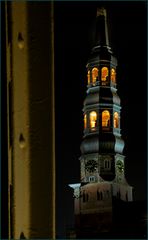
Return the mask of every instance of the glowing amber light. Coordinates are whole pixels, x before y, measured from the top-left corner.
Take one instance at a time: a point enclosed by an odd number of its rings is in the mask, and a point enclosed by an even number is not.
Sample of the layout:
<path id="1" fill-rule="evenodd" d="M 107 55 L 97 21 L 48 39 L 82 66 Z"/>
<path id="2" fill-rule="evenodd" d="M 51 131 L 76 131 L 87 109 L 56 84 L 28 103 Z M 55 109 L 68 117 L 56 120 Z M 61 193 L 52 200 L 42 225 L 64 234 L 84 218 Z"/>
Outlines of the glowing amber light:
<path id="1" fill-rule="evenodd" d="M 98 76 L 98 69 L 96 67 L 92 69 L 92 82 L 95 83 Z"/>
<path id="2" fill-rule="evenodd" d="M 106 81 L 108 76 L 108 68 L 107 67 L 103 67 L 101 70 L 101 79 L 102 81 Z"/>
<path id="3" fill-rule="evenodd" d="M 118 128 L 119 126 L 119 116 L 117 112 L 115 112 L 114 115 L 114 128 Z"/>
<path id="4" fill-rule="evenodd" d="M 116 73 L 115 69 L 112 68 L 111 71 L 111 81 L 116 82 Z"/>
<path id="5" fill-rule="evenodd" d="M 88 84 L 90 84 L 90 71 L 89 69 L 87 76 Z"/>
<path id="6" fill-rule="evenodd" d="M 110 126 L 110 112 L 108 110 L 104 110 L 102 113 L 102 125 L 103 127 L 107 127 Z"/>
<path id="7" fill-rule="evenodd" d="M 87 125 L 87 117 L 85 113 L 84 118 L 84 129 L 86 129 Z"/>
<path id="8" fill-rule="evenodd" d="M 94 111 L 93 110 L 90 114 L 90 127 L 92 128 L 96 127 L 97 119 L 97 113 Z"/>

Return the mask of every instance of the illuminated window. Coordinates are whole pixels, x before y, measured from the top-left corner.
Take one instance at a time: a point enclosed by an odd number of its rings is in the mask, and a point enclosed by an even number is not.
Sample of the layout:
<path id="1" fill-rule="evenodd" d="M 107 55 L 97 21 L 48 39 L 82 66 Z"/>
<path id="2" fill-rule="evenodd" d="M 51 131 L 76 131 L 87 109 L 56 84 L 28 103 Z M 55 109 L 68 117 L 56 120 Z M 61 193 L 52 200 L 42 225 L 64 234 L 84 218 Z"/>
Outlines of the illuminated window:
<path id="1" fill-rule="evenodd" d="M 108 76 L 108 68 L 107 67 L 103 67 L 101 70 L 101 79 L 102 81 L 106 81 Z"/>
<path id="2" fill-rule="evenodd" d="M 84 118 L 84 129 L 86 129 L 87 125 L 87 117 L 85 113 Z"/>
<path id="3" fill-rule="evenodd" d="M 114 128 L 118 128 L 119 126 L 119 116 L 117 112 L 115 112 L 114 115 Z"/>
<path id="4" fill-rule="evenodd" d="M 98 69 L 96 67 L 92 69 L 92 82 L 95 83 L 98 76 Z"/>
<path id="5" fill-rule="evenodd" d="M 116 82 L 116 73 L 115 69 L 112 68 L 111 71 L 111 81 Z"/>
<path id="6" fill-rule="evenodd" d="M 97 119 L 97 113 L 94 111 L 93 110 L 90 114 L 90 127 L 92 128 L 96 127 Z"/>
<path id="7" fill-rule="evenodd" d="M 89 69 L 87 76 L 88 84 L 90 84 L 90 71 Z"/>
<path id="8" fill-rule="evenodd" d="M 104 110 L 102 113 L 102 125 L 103 127 L 107 127 L 110 126 L 110 112 L 108 110 Z"/>

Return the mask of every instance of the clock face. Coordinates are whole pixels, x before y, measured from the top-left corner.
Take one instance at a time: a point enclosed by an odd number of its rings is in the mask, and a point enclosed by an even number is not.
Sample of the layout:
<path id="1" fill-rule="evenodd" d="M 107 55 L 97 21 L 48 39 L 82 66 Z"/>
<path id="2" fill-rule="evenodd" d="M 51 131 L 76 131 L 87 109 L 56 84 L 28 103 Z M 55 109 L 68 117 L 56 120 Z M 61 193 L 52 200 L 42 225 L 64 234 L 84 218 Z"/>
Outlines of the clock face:
<path id="1" fill-rule="evenodd" d="M 116 164 L 117 165 L 117 169 L 118 169 L 120 173 L 122 173 L 124 169 L 124 166 L 122 161 L 118 160 Z"/>
<path id="2" fill-rule="evenodd" d="M 97 162 L 94 160 L 91 160 L 87 161 L 87 163 L 85 165 L 86 170 L 89 172 L 94 172 L 97 168 Z"/>

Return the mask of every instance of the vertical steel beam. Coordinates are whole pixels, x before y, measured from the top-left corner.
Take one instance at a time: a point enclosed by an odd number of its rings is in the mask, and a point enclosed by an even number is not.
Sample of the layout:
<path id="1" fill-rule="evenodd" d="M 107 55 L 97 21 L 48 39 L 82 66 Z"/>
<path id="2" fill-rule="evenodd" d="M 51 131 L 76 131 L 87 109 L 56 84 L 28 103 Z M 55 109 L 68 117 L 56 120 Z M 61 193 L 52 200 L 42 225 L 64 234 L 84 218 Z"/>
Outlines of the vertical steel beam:
<path id="1" fill-rule="evenodd" d="M 11 151 L 9 151 L 9 183 L 12 187 L 10 200 L 12 220 L 10 225 L 12 230 L 12 234 L 14 239 L 24 238 L 29 239 L 38 238 L 42 239 L 49 238 L 55 238 L 55 142 L 54 109 L 54 37 L 53 6 L 52 2 L 24 2 L 11 1 L 11 20 L 10 25 L 12 34 L 10 48 L 7 55 L 8 59 L 11 59 L 10 64 L 7 63 L 11 77 L 6 81 L 11 81 L 11 89 L 9 86 L 9 96 L 11 96 L 11 111 L 9 105 L 8 108 L 11 112 L 12 126 L 11 132 L 12 136 Z"/>

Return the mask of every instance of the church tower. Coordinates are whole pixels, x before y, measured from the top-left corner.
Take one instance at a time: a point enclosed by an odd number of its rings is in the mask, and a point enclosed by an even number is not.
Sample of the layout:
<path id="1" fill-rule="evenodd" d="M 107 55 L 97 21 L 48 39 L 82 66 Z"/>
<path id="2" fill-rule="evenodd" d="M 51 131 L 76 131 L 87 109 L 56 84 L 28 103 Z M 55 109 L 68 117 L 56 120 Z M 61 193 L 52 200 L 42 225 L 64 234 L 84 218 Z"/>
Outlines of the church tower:
<path id="1" fill-rule="evenodd" d="M 76 233 L 79 238 L 84 237 L 89 237 L 98 236 L 98 233 L 109 232 L 112 226 L 113 204 L 114 199 L 119 199 L 123 201 L 132 201 L 132 187 L 129 186 L 125 178 L 125 173 L 124 162 L 125 156 L 123 155 L 124 143 L 121 134 L 121 128 L 120 124 L 121 116 L 121 106 L 120 99 L 117 93 L 117 80 L 116 76 L 117 60 L 110 47 L 109 42 L 106 11 L 103 7 L 97 10 L 96 27 L 96 41 L 91 53 L 90 57 L 86 66 L 87 70 L 87 79 L 88 83 L 87 88 L 87 95 L 84 101 L 84 106 L 83 110 L 84 116 L 84 133 L 81 145 L 80 168 L 81 178 L 79 184 L 69 184 L 74 190 L 75 212 L 75 221 Z"/>

